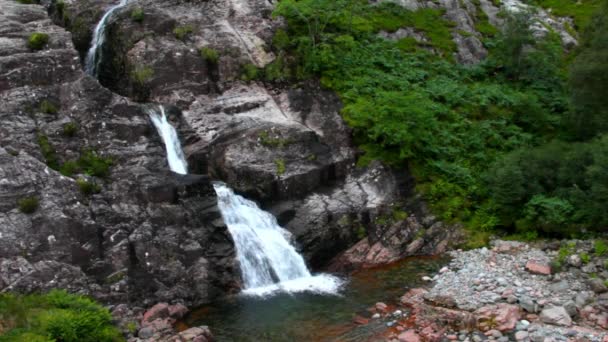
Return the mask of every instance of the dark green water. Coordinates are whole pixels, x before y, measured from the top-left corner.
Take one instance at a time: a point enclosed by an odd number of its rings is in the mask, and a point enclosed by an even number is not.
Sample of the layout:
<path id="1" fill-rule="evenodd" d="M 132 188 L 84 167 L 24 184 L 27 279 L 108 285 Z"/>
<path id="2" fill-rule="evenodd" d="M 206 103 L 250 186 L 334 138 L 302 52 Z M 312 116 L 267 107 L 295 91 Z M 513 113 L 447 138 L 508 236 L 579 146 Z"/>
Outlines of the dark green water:
<path id="1" fill-rule="evenodd" d="M 350 276 L 340 296 L 325 296 L 306 293 L 292 295 L 280 294 L 265 299 L 239 296 L 231 297 L 196 310 L 183 322 L 182 327 L 201 325 L 208 325 L 218 341 L 359 341 L 372 340 L 374 336 L 386 329 L 385 321 L 373 320 L 368 324 L 359 327 L 352 322 L 357 312 L 363 316 L 370 316 L 365 310 L 379 301 L 389 304 L 397 302 L 407 289 L 422 285 L 421 277 L 437 272 L 448 260 L 444 258 L 416 258 L 402 261 L 385 267 L 362 270 Z"/>

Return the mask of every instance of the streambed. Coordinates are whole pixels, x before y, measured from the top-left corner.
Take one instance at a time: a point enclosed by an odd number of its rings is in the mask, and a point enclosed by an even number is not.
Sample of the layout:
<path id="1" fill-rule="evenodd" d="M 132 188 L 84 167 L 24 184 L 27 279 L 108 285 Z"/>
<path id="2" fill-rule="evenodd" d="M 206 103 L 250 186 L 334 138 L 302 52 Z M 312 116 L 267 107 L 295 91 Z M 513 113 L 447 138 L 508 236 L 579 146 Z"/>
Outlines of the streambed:
<path id="1" fill-rule="evenodd" d="M 178 327 L 184 329 L 191 326 L 208 325 L 218 341 L 359 341 L 372 340 L 386 329 L 386 320 L 371 320 L 367 325 L 358 325 L 353 322 L 355 315 L 369 316 L 366 310 L 377 302 L 394 303 L 410 288 L 424 285 L 421 277 L 436 272 L 448 262 L 448 258 L 425 257 L 423 258 L 410 258 L 388 266 L 361 270 L 349 276 L 339 296 L 323 295 L 308 293 L 298 293 L 294 294 L 280 293 L 266 298 L 239 295 L 221 300 L 194 311 L 181 322 Z"/>

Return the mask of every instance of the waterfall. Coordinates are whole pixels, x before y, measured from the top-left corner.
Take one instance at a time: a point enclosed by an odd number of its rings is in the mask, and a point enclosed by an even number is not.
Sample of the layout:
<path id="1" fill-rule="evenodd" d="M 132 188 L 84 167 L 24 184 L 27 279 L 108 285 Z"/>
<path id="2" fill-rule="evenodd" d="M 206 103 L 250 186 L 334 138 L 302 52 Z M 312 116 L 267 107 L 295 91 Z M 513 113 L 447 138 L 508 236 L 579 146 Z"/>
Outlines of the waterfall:
<path id="1" fill-rule="evenodd" d="M 330 294 L 336 294 L 344 281 L 339 278 L 324 274 L 313 276 L 308 269 L 303 258 L 289 242 L 291 235 L 288 231 L 279 226 L 274 216 L 258 208 L 255 203 L 236 194 L 229 188 L 223 184 L 215 183 L 214 188 L 218 197 L 218 205 L 223 218 L 234 241 L 244 284 L 244 293 L 254 295 L 266 295 L 278 291 L 282 291 L 290 293 L 308 291 Z"/>
<path id="2" fill-rule="evenodd" d="M 158 112 L 154 110 L 149 110 L 149 115 L 153 123 L 164 142 L 166 149 L 167 158 L 171 171 L 180 174 L 187 174 L 187 165 L 176 130 L 168 121 L 163 106 L 159 106 L 160 111 Z"/>
<path id="3" fill-rule="evenodd" d="M 102 52 L 101 48 L 105 39 L 105 30 L 108 19 L 115 11 L 125 6 L 130 0 L 121 0 L 119 3 L 109 8 L 107 12 L 103 16 L 95 28 L 91 45 L 87 53 L 85 60 L 85 72 L 92 76 L 97 77 L 98 70 L 97 70 L 102 58 Z"/>

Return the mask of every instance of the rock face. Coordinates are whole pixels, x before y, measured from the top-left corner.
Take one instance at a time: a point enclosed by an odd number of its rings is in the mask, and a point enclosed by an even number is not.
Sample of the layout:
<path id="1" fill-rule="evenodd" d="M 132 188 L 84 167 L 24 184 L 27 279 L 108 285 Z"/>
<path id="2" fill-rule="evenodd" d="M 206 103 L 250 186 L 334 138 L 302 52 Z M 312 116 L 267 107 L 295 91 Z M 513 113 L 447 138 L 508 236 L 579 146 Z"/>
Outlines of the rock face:
<path id="1" fill-rule="evenodd" d="M 0 238 L 0 290 L 34 291 L 58 286 L 93 295 L 108 302 L 148 305 L 161 301 L 199 304 L 240 288 L 233 244 L 218 211 L 210 179 L 221 180 L 277 215 L 279 222 L 293 232 L 299 246 L 312 267 L 325 267 L 333 257 L 357 244 L 356 256 L 340 263 L 344 268 L 389 262 L 406 255 L 429 254 L 445 250 L 454 233 L 430 216 L 417 198 L 410 198 L 411 180 L 378 163 L 360 169 L 353 165 L 357 153 L 350 140 L 351 133 L 340 117 L 341 104 L 337 96 L 311 81 L 294 87 L 278 88 L 261 83 L 240 81 L 242 70 L 248 65 L 263 66 L 274 59 L 267 46 L 279 21 L 270 19 L 271 3 L 261 0 L 168 1 L 148 0 L 129 3 L 108 19 L 98 81 L 84 74 L 80 64 L 97 21 L 113 1 L 42 1 L 42 5 L 23 5 L 10 0 L 0 0 L 0 103 Z M 170 121 L 178 130 L 192 175 L 180 176 L 168 171 L 163 144 L 146 115 L 155 102 L 164 104 Z M 26 41 L 33 31 L 49 34 L 49 42 L 40 50 L 29 50 Z M 134 20 L 130 13 L 137 8 L 143 9 L 143 20 Z M 200 53 L 202 48 L 216 52 L 217 59 Z M 27 209 L 23 201 L 38 204 Z"/>
<path id="2" fill-rule="evenodd" d="M 168 171 L 162 143 L 148 120 L 144 107 L 111 93 L 81 71 L 78 55 L 72 44 L 69 32 L 53 24 L 42 6 L 21 4 L 7 0 L 2 0 L 0 17 L 3 46 L 0 62 L 0 184 L 0 289 L 26 291 L 58 287 L 91 294 L 115 302 L 182 299 L 194 303 L 207 301 L 218 294 L 237 287 L 233 245 L 221 221 L 210 182 L 205 176 L 175 176 Z M 49 42 L 41 51 L 30 51 L 26 44 L 29 35 L 35 31 L 49 34 Z M 38 202 L 34 212 L 28 213 L 17 203 L 26 198 Z M 112 161 L 107 176 L 97 168 L 107 157 Z M 87 192 L 85 180 L 98 185 L 97 190 Z M 79 170 L 70 171 L 66 165 L 80 165 Z M 84 172 L 95 173 L 99 176 L 87 176 Z"/>
<path id="3" fill-rule="evenodd" d="M 466 64 L 474 64 L 479 62 L 487 56 L 487 50 L 482 43 L 484 32 L 480 32 L 478 26 L 488 23 L 500 29 L 505 24 L 498 14 L 502 11 L 513 12 L 526 11 L 531 7 L 520 0 L 505 0 L 501 1 L 479 0 L 475 1 L 467 0 L 440 0 L 436 1 L 422 0 L 374 0 L 374 2 L 393 2 L 413 11 L 423 8 L 432 8 L 444 10 L 444 18 L 453 23 L 452 38 L 456 44 L 457 50 L 454 56 L 459 63 Z M 535 7 L 534 18 L 536 22 L 531 28 L 537 37 L 545 36 L 551 29 L 559 35 L 565 48 L 570 49 L 578 44 L 577 37 L 572 35 L 573 22 L 571 18 L 554 17 L 550 12 Z M 418 41 L 425 41 L 421 32 L 409 32 L 406 36 L 414 38 Z"/>

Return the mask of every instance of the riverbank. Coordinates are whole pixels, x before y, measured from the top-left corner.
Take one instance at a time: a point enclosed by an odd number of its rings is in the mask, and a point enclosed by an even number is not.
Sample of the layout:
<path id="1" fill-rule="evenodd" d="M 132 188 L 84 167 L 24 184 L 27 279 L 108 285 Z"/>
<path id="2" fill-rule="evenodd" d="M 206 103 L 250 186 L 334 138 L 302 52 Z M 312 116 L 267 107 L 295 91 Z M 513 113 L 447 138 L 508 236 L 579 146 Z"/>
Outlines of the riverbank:
<path id="1" fill-rule="evenodd" d="M 424 279 L 430 282 L 430 287 L 409 289 L 401 298 L 398 307 L 390 308 L 380 302 L 368 310 L 372 321 L 382 319 L 387 327 L 382 334 L 383 339 L 395 341 L 446 341 L 450 340 L 471 341 L 495 340 L 500 341 L 608 341 L 608 289 L 605 285 L 607 260 L 603 245 L 589 241 L 569 241 L 536 243 L 532 245 L 513 241 L 494 241 L 490 249 L 484 248 L 467 251 L 453 251 L 449 253 L 453 260 L 434 275 L 428 275 Z"/>

